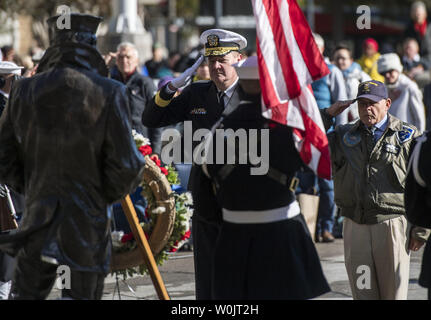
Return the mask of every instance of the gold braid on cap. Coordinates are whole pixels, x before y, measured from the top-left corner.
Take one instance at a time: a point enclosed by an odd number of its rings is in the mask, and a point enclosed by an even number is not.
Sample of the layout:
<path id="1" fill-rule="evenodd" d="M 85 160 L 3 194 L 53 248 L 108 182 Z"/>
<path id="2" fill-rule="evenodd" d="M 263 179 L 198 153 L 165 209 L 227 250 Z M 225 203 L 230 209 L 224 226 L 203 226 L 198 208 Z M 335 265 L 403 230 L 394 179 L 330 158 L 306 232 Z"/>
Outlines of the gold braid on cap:
<path id="1" fill-rule="evenodd" d="M 220 56 L 225 55 L 232 51 L 239 51 L 239 48 L 237 47 L 206 47 L 205 50 L 205 57 L 210 56 Z"/>
<path id="2" fill-rule="evenodd" d="M 207 36 L 207 42 L 205 45 L 205 51 L 204 55 L 205 57 L 210 56 L 222 56 L 227 54 L 232 51 L 239 51 L 239 46 L 237 43 L 229 42 L 224 42 L 220 41 L 220 39 L 218 35 L 214 34 L 211 34 Z"/>

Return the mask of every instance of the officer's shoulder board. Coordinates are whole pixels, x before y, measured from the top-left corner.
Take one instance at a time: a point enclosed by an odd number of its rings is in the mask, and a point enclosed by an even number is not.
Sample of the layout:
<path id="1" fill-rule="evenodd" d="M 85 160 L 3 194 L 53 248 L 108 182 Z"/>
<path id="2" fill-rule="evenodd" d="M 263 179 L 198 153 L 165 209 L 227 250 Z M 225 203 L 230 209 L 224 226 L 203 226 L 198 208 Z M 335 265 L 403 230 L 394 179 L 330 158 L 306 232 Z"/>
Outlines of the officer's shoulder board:
<path id="1" fill-rule="evenodd" d="M 402 144 L 412 139 L 414 135 L 415 131 L 415 129 L 405 124 L 403 124 L 402 129 L 398 131 L 396 136 L 397 136 L 398 141 Z"/>
<path id="2" fill-rule="evenodd" d="M 195 86 L 206 86 L 211 85 L 212 81 L 210 80 L 200 80 L 193 82 L 192 85 Z"/>

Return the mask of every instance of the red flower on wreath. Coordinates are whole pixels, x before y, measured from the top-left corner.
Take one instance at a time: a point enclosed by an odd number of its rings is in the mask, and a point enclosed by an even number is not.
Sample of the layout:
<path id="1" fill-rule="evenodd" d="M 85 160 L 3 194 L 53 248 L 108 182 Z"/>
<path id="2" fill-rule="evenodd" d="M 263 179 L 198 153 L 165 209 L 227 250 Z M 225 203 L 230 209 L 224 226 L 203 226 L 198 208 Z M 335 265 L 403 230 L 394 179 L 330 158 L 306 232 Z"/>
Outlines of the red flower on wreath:
<path id="1" fill-rule="evenodd" d="M 155 162 L 155 164 L 159 167 L 161 167 L 161 160 L 157 157 L 159 156 L 154 155 L 150 157 L 151 160 Z"/>
<path id="2" fill-rule="evenodd" d="M 168 170 L 164 167 L 160 167 L 162 173 L 167 176 L 168 174 Z"/>
<path id="3" fill-rule="evenodd" d="M 185 233 L 182 237 L 181 240 L 185 240 L 190 238 L 191 234 L 191 230 L 189 230 L 186 232 Z"/>
<path id="4" fill-rule="evenodd" d="M 127 233 L 126 235 L 125 233 L 121 239 L 121 242 L 124 243 L 125 243 L 134 239 L 133 233 Z"/>
<path id="5" fill-rule="evenodd" d="M 148 145 L 144 145 L 138 148 L 140 149 L 138 149 L 141 153 L 141 154 L 145 156 L 148 155 L 152 154 L 152 148 Z"/>
<path id="6" fill-rule="evenodd" d="M 191 230 L 187 230 L 189 231 L 186 231 L 184 235 L 180 238 L 182 239 L 176 241 L 173 246 L 169 251 L 171 252 L 175 252 L 179 249 L 177 247 L 180 241 L 183 241 L 190 238 L 191 234 Z"/>

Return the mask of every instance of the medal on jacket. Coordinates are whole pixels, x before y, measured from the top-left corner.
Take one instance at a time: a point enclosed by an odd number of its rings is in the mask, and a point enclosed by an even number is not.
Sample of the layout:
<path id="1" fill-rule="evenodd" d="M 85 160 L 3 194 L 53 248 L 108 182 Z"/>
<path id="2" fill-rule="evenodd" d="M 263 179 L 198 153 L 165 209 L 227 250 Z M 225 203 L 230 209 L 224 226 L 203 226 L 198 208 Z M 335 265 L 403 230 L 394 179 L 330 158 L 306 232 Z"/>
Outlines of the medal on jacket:
<path id="1" fill-rule="evenodd" d="M 344 134 L 343 139 L 344 144 L 349 147 L 353 147 L 357 145 L 361 140 L 360 132 L 357 130 L 353 131 L 348 131 L 348 132 Z"/>
<path id="2" fill-rule="evenodd" d="M 403 125 L 402 130 L 398 131 L 397 133 L 397 137 L 400 143 L 402 144 L 411 139 L 412 139 L 413 135 L 415 130 L 407 126 Z"/>
<path id="3" fill-rule="evenodd" d="M 388 143 L 384 145 L 384 149 L 387 153 L 391 153 L 397 155 L 399 153 L 400 149 L 400 147 L 394 145 L 389 143 Z"/>

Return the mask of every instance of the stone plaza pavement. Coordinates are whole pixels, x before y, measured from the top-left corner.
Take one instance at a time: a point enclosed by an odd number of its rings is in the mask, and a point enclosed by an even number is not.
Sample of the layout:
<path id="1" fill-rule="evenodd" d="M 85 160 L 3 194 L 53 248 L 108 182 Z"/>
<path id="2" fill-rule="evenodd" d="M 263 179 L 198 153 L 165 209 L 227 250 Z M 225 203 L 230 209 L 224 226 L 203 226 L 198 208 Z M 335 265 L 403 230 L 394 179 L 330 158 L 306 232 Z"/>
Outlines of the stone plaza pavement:
<path id="1" fill-rule="evenodd" d="M 336 239 L 335 243 L 317 243 L 316 247 L 321 260 L 323 270 L 332 291 L 317 298 L 320 300 L 352 300 L 351 292 L 344 264 L 343 247 L 343 243 L 342 239 Z M 172 300 L 195 300 L 194 275 L 193 252 L 189 251 L 181 251 L 171 255 L 168 261 L 159 269 L 168 292 Z M 106 278 L 105 283 L 103 300 L 156 300 L 158 299 L 150 277 L 148 276 L 138 276 L 125 280 L 118 278 L 120 295 L 119 297 L 116 277 L 111 275 Z M 418 279 L 420 272 L 423 250 L 423 248 L 417 252 L 412 253 L 410 271 L 410 278 L 408 300 L 426 300 L 427 296 L 427 290 L 418 285 Z M 48 299 L 58 299 L 60 295 L 60 291 L 54 288 Z"/>

